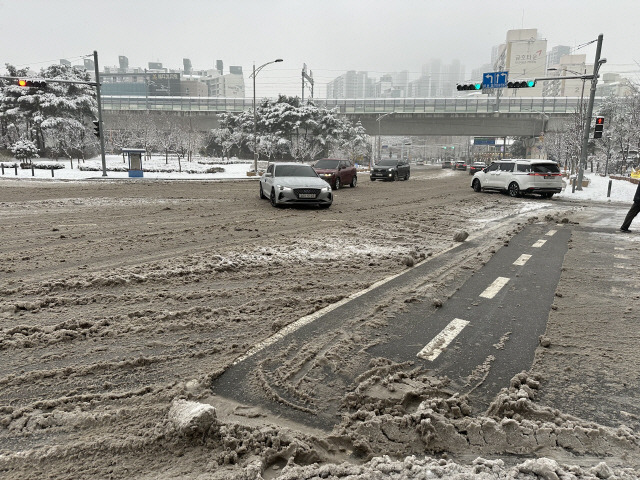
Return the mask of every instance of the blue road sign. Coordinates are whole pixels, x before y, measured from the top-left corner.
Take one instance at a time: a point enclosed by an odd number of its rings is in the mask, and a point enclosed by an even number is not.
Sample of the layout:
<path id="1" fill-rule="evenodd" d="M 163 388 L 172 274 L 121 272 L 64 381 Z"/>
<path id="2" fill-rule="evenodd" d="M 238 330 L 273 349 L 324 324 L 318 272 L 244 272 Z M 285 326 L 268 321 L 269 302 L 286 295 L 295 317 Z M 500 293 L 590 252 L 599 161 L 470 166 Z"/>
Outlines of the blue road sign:
<path id="1" fill-rule="evenodd" d="M 482 89 L 498 88 L 506 88 L 508 81 L 508 71 L 502 71 L 500 72 L 491 72 L 483 74 Z"/>

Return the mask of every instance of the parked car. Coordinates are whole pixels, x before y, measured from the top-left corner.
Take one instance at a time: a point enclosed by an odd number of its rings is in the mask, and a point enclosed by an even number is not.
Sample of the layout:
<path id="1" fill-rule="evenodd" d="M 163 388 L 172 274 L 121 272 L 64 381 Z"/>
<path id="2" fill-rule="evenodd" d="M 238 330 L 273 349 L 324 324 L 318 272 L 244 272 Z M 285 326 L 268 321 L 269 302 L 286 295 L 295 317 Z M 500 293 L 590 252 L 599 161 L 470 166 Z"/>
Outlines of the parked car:
<path id="1" fill-rule="evenodd" d="M 456 161 L 453 167 L 453 169 L 458 170 L 467 170 L 467 167 L 466 162 L 462 161 Z"/>
<path id="2" fill-rule="evenodd" d="M 410 166 L 407 160 L 383 159 L 371 169 L 370 178 L 373 182 L 377 179 L 394 181 L 400 179 L 408 180 L 410 176 Z"/>
<path id="3" fill-rule="evenodd" d="M 331 185 L 334 190 L 338 190 L 345 185 L 349 185 L 354 188 L 357 184 L 357 172 L 356 167 L 347 160 L 331 159 L 320 159 L 315 163 L 313 167 L 320 177 Z"/>
<path id="4" fill-rule="evenodd" d="M 474 191 L 479 192 L 485 190 L 495 190 L 508 192 L 510 196 L 515 197 L 530 193 L 540 194 L 543 198 L 551 198 L 553 194 L 561 192 L 564 184 L 560 170 L 557 163 L 549 160 L 527 159 L 512 159 L 493 162 L 489 167 L 475 173 L 472 179 L 471 185 Z"/>
<path id="5" fill-rule="evenodd" d="M 332 187 L 324 180 L 320 178 L 316 172 L 310 165 L 293 163 L 271 163 L 260 179 L 260 199 L 269 198 L 272 206 L 277 207 L 287 205 L 314 204 L 320 207 L 327 208 L 333 203 Z"/>
<path id="6" fill-rule="evenodd" d="M 452 164 L 451 161 L 447 160 L 443 160 L 445 161 L 442 161 L 442 168 L 452 168 Z"/>
<path id="7" fill-rule="evenodd" d="M 469 166 L 469 175 L 473 175 L 477 172 L 482 170 L 486 168 L 486 164 L 482 162 L 475 162 Z"/>

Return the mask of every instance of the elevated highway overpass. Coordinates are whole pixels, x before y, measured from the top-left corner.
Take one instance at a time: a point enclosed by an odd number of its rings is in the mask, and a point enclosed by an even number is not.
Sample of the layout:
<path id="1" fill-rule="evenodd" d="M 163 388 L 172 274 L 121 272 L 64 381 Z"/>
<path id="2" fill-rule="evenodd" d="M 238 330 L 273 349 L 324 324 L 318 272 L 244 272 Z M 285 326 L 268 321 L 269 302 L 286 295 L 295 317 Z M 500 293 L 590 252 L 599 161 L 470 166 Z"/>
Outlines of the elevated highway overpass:
<path id="1" fill-rule="evenodd" d="M 580 97 L 501 97 L 498 103 L 495 98 L 477 97 L 450 98 L 324 99 L 313 99 L 316 105 L 336 110 L 356 121 L 360 121 L 369 135 L 410 136 L 538 136 L 544 132 L 561 131 L 566 120 L 580 108 Z M 254 101 L 248 98 L 131 96 L 102 96 L 102 104 L 104 117 L 107 128 L 117 128 L 118 123 L 124 116 L 144 114 L 158 115 L 168 113 L 189 118 L 194 129 L 205 131 L 218 127 L 218 113 L 252 110 Z M 596 109 L 602 99 L 595 98 Z"/>

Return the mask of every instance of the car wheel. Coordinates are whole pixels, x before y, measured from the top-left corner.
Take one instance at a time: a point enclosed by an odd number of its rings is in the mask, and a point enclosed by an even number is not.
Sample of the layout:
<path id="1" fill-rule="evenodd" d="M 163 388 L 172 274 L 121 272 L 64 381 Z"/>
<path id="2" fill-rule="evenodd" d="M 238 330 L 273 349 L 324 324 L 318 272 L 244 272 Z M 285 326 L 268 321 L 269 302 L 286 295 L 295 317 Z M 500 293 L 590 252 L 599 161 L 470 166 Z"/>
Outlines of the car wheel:
<path id="1" fill-rule="evenodd" d="M 270 202 L 273 207 L 278 207 L 275 190 L 276 189 L 272 189 L 270 195 Z"/>
<path id="2" fill-rule="evenodd" d="M 357 176 L 354 175 L 350 184 L 351 189 L 352 188 L 356 187 L 357 183 Z"/>
<path id="3" fill-rule="evenodd" d="M 375 181 L 377 179 L 374 178 L 370 178 L 371 181 Z"/>
<path id="4" fill-rule="evenodd" d="M 516 197 L 520 197 L 521 193 L 518 185 L 517 182 L 511 182 L 508 187 L 508 192 L 510 196 L 516 198 Z"/>
<path id="5" fill-rule="evenodd" d="M 264 195 L 262 183 L 260 183 L 260 199 L 265 199 L 268 198 Z"/>
<path id="6" fill-rule="evenodd" d="M 407 172 L 404 178 L 405 182 L 406 181 L 410 178 L 410 172 Z"/>
<path id="7" fill-rule="evenodd" d="M 548 193 L 543 193 L 542 196 L 544 198 L 549 199 L 553 197 L 554 193 L 550 192 L 546 192 Z"/>
<path id="8" fill-rule="evenodd" d="M 472 183 L 472 187 L 475 192 L 481 192 L 482 190 L 481 183 L 479 179 L 474 179 Z"/>
<path id="9" fill-rule="evenodd" d="M 334 185 L 334 190 L 339 190 L 341 187 L 341 182 L 339 177 L 338 176 L 335 180 Z"/>

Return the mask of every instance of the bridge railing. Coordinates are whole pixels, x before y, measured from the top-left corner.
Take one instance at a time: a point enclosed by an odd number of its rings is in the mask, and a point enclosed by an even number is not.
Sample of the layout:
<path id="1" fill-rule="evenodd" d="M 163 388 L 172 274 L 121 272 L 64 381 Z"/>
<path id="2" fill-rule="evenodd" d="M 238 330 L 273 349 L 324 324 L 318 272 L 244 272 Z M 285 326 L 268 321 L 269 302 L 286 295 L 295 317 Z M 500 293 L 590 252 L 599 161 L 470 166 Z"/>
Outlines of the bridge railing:
<path id="1" fill-rule="evenodd" d="M 565 114 L 575 112 L 579 109 L 580 97 L 501 97 L 497 109 L 496 98 L 466 98 L 393 98 L 371 99 L 313 99 L 316 105 L 332 109 L 336 108 L 342 114 L 374 114 L 395 112 L 412 114 L 427 113 L 492 113 L 496 111 L 503 113 Z M 135 96 L 102 96 L 102 105 L 104 110 L 119 111 L 173 111 L 196 112 L 240 112 L 253 109 L 253 99 L 241 98 L 153 96 L 149 97 Z M 601 100 L 596 98 L 595 105 Z"/>

